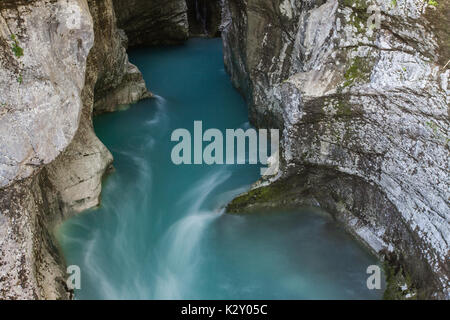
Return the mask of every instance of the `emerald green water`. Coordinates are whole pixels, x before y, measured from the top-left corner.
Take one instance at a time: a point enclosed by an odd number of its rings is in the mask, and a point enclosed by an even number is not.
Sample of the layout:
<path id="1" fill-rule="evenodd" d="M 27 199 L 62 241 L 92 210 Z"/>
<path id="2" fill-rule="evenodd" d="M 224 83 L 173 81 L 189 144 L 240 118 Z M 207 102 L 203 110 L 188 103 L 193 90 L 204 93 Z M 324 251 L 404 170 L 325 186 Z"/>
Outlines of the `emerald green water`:
<path id="1" fill-rule="evenodd" d="M 221 40 L 193 39 L 184 46 L 135 50 L 129 54 L 131 59 L 142 71 L 149 87 L 159 97 L 143 101 L 125 111 L 103 115 L 95 119 L 95 130 L 100 138 L 114 154 L 116 171 L 106 179 L 102 195 L 102 206 L 71 219 L 60 228 L 58 235 L 68 264 L 81 267 L 81 289 L 76 291 L 77 299 L 376 299 L 382 296 L 381 290 L 368 290 L 366 286 L 367 266 L 379 263 L 330 219 L 309 210 L 266 215 L 233 216 L 222 213 L 222 207 L 236 195 L 244 191 L 259 178 L 259 167 L 250 165 L 178 166 L 172 164 L 170 157 L 174 143 L 170 141 L 171 132 L 178 127 L 192 130 L 194 120 L 203 120 L 203 128 L 245 128 L 249 126 L 245 102 L 232 86 L 223 66 Z"/>

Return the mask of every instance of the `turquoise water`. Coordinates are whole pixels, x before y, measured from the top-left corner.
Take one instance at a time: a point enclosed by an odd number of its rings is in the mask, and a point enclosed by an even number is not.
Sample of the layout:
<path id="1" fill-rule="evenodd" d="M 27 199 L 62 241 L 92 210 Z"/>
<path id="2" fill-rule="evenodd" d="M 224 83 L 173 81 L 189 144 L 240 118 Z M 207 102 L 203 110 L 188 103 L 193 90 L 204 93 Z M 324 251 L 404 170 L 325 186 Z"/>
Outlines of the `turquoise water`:
<path id="1" fill-rule="evenodd" d="M 203 120 L 203 128 L 245 128 L 249 126 L 245 102 L 231 84 L 223 66 L 221 40 L 194 39 L 183 46 L 152 49 L 140 49 L 130 53 L 131 60 L 142 70 L 149 87 L 159 97 L 141 102 L 126 111 L 103 115 L 95 119 L 96 133 L 114 155 L 116 171 L 108 177 L 104 185 L 101 207 L 82 214 L 66 222 L 59 231 L 59 239 L 69 265 L 78 265 L 81 269 L 81 289 L 76 291 L 77 299 L 372 299 L 381 298 L 381 290 L 368 290 L 366 286 L 366 268 L 378 262 L 330 219 L 308 210 L 286 213 L 243 216 L 223 214 L 223 206 L 236 195 L 244 191 L 259 178 L 259 167 L 250 165 L 178 166 L 172 164 L 170 156 L 174 143 L 170 141 L 171 132 L 178 127 L 192 130 L 194 120 Z"/>

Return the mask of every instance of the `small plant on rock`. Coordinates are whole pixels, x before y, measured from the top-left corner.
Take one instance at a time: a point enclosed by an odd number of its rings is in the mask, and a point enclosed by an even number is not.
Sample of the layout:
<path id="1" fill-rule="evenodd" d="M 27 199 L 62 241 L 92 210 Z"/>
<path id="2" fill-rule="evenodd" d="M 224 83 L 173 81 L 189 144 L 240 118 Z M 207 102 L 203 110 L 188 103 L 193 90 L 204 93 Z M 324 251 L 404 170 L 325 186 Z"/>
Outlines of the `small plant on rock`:
<path id="1" fill-rule="evenodd" d="M 22 49 L 19 45 L 19 43 L 15 35 L 13 33 L 10 37 L 13 42 L 12 50 L 14 54 L 17 58 L 21 58 L 22 57 L 24 53 L 23 52 L 23 47 Z"/>

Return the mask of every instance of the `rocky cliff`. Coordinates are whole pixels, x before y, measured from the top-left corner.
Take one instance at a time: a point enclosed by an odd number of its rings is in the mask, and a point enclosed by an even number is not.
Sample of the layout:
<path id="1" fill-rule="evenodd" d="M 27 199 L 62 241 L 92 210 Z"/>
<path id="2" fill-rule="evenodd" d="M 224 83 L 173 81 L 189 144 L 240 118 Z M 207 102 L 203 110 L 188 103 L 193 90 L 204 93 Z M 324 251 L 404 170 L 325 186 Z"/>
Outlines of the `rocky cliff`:
<path id="1" fill-rule="evenodd" d="M 189 30 L 190 36 L 201 36 L 216 37 L 220 36 L 220 32 L 222 5 L 222 0 L 186 0 L 188 11 Z"/>
<path id="2" fill-rule="evenodd" d="M 131 46 L 144 45 L 171 44 L 181 43 L 189 38 L 188 9 L 185 0 L 132 0 L 128 1 L 118 0 L 114 0 L 114 4 L 118 17 L 118 26 L 126 31 Z"/>
<path id="3" fill-rule="evenodd" d="M 144 81 L 136 67 L 129 63 L 125 48 L 126 38 L 123 32 L 117 29 L 112 0 L 76 0 L 72 1 L 58 0 L 3 0 L 0 4 L 0 217 L 0 298 L 13 299 L 26 299 L 31 298 L 48 299 L 69 298 L 71 294 L 65 283 L 66 275 L 63 261 L 55 244 L 53 232 L 54 226 L 68 215 L 97 205 L 101 188 L 101 178 L 112 162 L 112 156 L 95 135 L 92 125 L 92 114 L 94 107 L 97 112 L 112 111 L 119 104 L 127 104 L 148 96 Z"/>
<path id="4" fill-rule="evenodd" d="M 128 1 L 118 0 L 114 0 L 114 4 L 118 17 L 118 26 L 126 31 L 131 46 L 181 44 L 190 37 L 215 37 L 220 35 L 221 13 L 221 0 L 134 0 Z"/>
<path id="5" fill-rule="evenodd" d="M 293 207 L 304 205 L 319 206 L 333 213 L 338 221 L 376 253 L 390 262 L 405 279 L 410 276 L 420 298 L 450 298 L 449 246 L 450 240 L 449 179 L 449 89 L 448 85 L 450 50 L 450 1 L 441 0 L 434 6 L 419 0 L 374 1 L 356 0 L 319 0 L 303 1 L 281 0 L 225 0 L 223 13 L 225 62 L 234 83 L 248 99 L 252 123 L 260 127 L 279 127 L 282 131 L 282 167 L 277 176 L 262 182 L 251 191 L 232 202 L 227 209 L 231 212 L 244 212 L 280 206 Z"/>

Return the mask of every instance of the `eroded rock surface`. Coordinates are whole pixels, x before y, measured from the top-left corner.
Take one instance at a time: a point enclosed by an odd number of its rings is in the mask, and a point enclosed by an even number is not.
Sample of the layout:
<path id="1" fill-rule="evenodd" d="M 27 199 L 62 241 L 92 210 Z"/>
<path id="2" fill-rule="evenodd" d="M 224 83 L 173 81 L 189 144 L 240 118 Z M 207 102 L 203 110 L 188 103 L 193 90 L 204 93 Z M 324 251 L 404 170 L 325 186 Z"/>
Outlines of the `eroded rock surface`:
<path id="1" fill-rule="evenodd" d="M 411 275 L 421 297 L 450 298 L 449 244 L 450 240 L 449 173 L 449 66 L 444 66 L 450 58 L 448 42 L 450 35 L 449 12 L 450 4 L 448 0 L 439 1 L 437 9 L 420 0 L 377 1 L 349 0 L 307 1 L 273 0 L 225 0 L 223 19 L 224 30 L 225 62 L 234 83 L 248 99 L 252 123 L 262 127 L 278 127 L 283 130 L 281 169 L 278 175 L 272 178 L 272 190 L 255 190 L 235 200 L 229 207 L 229 211 L 238 212 L 276 205 L 317 205 L 329 210 L 355 235 L 381 256 Z M 376 27 L 371 5 L 376 5 L 381 15 L 381 25 Z M 279 192 L 280 181 L 288 182 L 293 189 Z"/>
<path id="2" fill-rule="evenodd" d="M 186 0 L 188 10 L 189 32 L 191 37 L 196 36 L 201 36 L 216 37 L 220 35 L 222 0 Z"/>
<path id="3" fill-rule="evenodd" d="M 8 1 L 0 3 L 0 58 L 0 99 L 4 101 L 0 108 L 0 298 L 13 299 L 51 299 L 70 298 L 71 294 L 66 285 L 64 263 L 55 244 L 53 229 L 55 225 L 70 214 L 98 205 L 102 178 L 112 161 L 111 154 L 95 135 L 92 125 L 92 113 L 95 105 L 96 112 L 112 111 L 120 104 L 128 104 L 148 96 L 144 81 L 136 67 L 129 63 L 125 48 L 126 39 L 121 31 L 117 29 L 112 0 L 46 1 Z"/>
<path id="4" fill-rule="evenodd" d="M 124 29 L 129 39 L 130 46 L 144 45 L 175 44 L 180 43 L 186 40 L 189 36 L 189 29 L 186 0 L 131 0 L 127 1 L 119 0 L 114 0 L 114 4 L 118 17 L 118 27 Z"/>
<path id="5" fill-rule="evenodd" d="M 43 165 L 53 161 L 70 143 L 77 129 L 82 107 L 81 92 L 83 88 L 87 56 L 94 42 L 92 21 L 86 2 L 76 0 L 72 5 L 73 10 L 77 10 L 80 23 L 75 26 L 67 22 L 72 14 L 71 9 L 63 0 L 53 3 L 46 1 L 36 1 L 29 5 L 18 5 L 2 7 L 0 18 L 0 54 L 0 187 L 4 187 L 13 181 L 28 177 Z"/>

